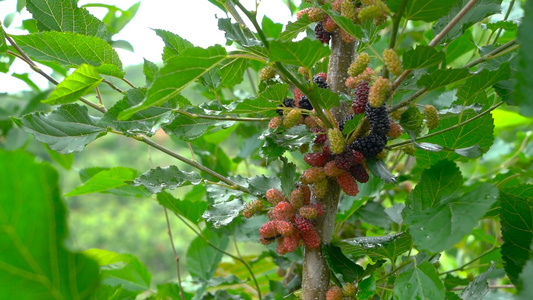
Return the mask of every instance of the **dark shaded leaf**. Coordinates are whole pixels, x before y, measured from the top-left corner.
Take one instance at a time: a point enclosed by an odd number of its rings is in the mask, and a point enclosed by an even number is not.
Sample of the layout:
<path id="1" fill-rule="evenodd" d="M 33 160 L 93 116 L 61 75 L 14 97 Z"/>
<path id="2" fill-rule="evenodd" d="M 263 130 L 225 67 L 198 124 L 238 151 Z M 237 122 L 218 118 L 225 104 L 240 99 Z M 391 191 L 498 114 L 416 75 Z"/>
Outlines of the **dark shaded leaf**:
<path id="1" fill-rule="evenodd" d="M 401 233 L 386 236 L 370 237 L 361 237 L 336 241 L 333 244 L 338 246 L 346 253 L 356 257 L 367 255 L 373 259 L 388 259 L 392 261 L 400 255 L 408 251 L 411 247 L 412 241 L 410 236 L 406 231 Z"/>
<path id="2" fill-rule="evenodd" d="M 466 300 L 482 300 L 489 291 L 489 286 L 487 281 L 487 277 L 493 270 L 495 266 L 494 262 L 487 270 L 478 276 L 471 282 L 468 285 L 460 294 L 461 299 Z"/>
<path id="3" fill-rule="evenodd" d="M 237 217 L 244 208 L 244 205 L 242 201 L 238 199 L 236 199 L 226 202 L 217 203 L 207 208 L 207 210 L 203 213 L 202 217 L 213 224 L 212 225 L 216 228 L 228 225 L 232 221 Z"/>
<path id="4" fill-rule="evenodd" d="M 332 244 L 325 244 L 322 246 L 322 250 L 326 258 L 328 265 L 332 271 L 342 276 L 344 282 L 355 282 L 359 280 L 364 273 L 364 269 L 353 261 L 344 255 L 340 248 Z"/>
<path id="5" fill-rule="evenodd" d="M 207 207 L 207 203 L 202 201 L 192 201 L 187 199 L 183 200 L 178 199 L 174 198 L 171 194 L 164 191 L 157 194 L 157 200 L 159 204 L 167 208 L 173 212 L 177 215 L 183 216 L 195 224 L 199 224 L 202 215 L 205 211 Z"/>
<path id="6" fill-rule="evenodd" d="M 229 237 L 223 233 L 218 233 L 207 228 L 202 231 L 202 235 L 195 238 L 190 245 L 186 254 L 186 258 L 188 270 L 192 276 L 206 281 L 212 278 L 221 259 L 223 254 L 219 251 L 208 244 L 210 243 L 222 250 L 225 250 L 229 242 Z"/>
<path id="7" fill-rule="evenodd" d="M 133 181 L 132 186 L 144 186 L 151 194 L 160 193 L 165 187 L 172 190 L 182 186 L 191 184 L 194 185 L 201 183 L 202 179 L 196 172 L 188 172 L 179 170 L 178 167 L 172 165 L 167 167 L 158 167 L 144 173 Z"/>
<path id="8" fill-rule="evenodd" d="M 500 213 L 503 244 L 501 248 L 501 252 L 505 270 L 511 281 L 520 289 L 522 286 L 519 276 L 523 269 L 530 255 L 530 249 L 533 239 L 533 197 L 531 185 L 522 185 L 517 187 L 502 188 L 499 199 L 501 208 Z"/>
<path id="9" fill-rule="evenodd" d="M 428 91 L 436 89 L 447 86 L 453 83 L 467 78 L 472 76 L 468 70 L 469 69 L 440 69 L 436 70 L 429 74 L 423 75 L 420 78 L 417 82 L 417 86 L 421 87 L 425 87 Z"/>
<path id="10" fill-rule="evenodd" d="M 400 120 L 400 124 L 405 131 L 408 132 L 411 137 L 412 138 L 416 137 L 421 131 L 423 122 L 423 116 L 421 112 L 415 107 L 411 106 L 401 115 Z"/>
<path id="11" fill-rule="evenodd" d="M 530 75 L 533 74 L 533 51 L 529 51 L 533 46 L 533 36 L 531 33 L 531 28 L 533 28 L 533 1 L 527 1 L 524 5 L 524 15 L 517 34 L 517 41 L 521 46 L 518 50 L 519 63 L 515 75 L 516 83 L 514 87 L 513 98 L 515 103 L 520 107 L 522 115 L 532 117 L 533 115 L 533 77 Z"/>
<path id="12" fill-rule="evenodd" d="M 248 179 L 249 187 L 253 194 L 256 195 L 263 195 L 267 192 L 266 191 L 272 188 L 274 188 L 280 190 L 281 188 L 281 182 L 280 178 L 276 177 L 268 177 L 264 175 L 258 175 Z"/>
<path id="13" fill-rule="evenodd" d="M 445 300 L 445 294 L 444 287 L 438 276 L 435 267 L 429 262 L 425 262 L 421 264 L 403 272 L 398 276 L 394 284 L 394 300 L 410 300 L 415 299 L 426 300 Z"/>
<path id="14" fill-rule="evenodd" d="M 498 70 L 492 71 L 485 69 L 473 76 L 469 77 L 461 87 L 459 87 L 457 94 L 458 99 L 456 101 L 457 104 L 466 105 L 470 105 L 474 103 L 476 98 L 480 92 L 484 92 L 488 88 L 494 85 L 500 81 L 506 80 L 510 78 L 511 74 L 511 69 L 509 63 L 503 63 Z"/>
<path id="15" fill-rule="evenodd" d="M 47 114 L 40 112 L 29 114 L 24 116 L 19 119 L 13 119 L 14 122 L 25 131 L 34 135 L 37 140 L 48 145 L 50 149 L 54 150 L 62 154 L 82 151 L 86 145 L 93 141 L 105 133 L 106 129 L 97 125 L 97 119 L 89 115 L 87 107 L 75 104 L 61 105 L 55 110 Z"/>

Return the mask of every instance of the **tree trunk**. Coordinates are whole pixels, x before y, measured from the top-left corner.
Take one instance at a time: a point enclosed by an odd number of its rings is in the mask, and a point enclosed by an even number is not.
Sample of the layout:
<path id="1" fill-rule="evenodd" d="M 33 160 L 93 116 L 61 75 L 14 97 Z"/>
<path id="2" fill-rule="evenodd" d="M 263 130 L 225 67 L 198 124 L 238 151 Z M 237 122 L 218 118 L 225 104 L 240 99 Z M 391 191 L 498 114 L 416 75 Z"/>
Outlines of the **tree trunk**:
<path id="1" fill-rule="evenodd" d="M 329 286 L 330 275 L 330 271 L 320 249 L 322 248 L 312 249 L 305 247 L 304 254 L 302 281 L 302 300 L 324 300 Z M 343 42 L 336 31 L 332 37 L 331 45 L 332 51 L 328 73 L 328 83 L 331 90 L 337 92 L 348 92 L 344 83 L 347 77 L 347 70 L 352 61 L 355 51 L 355 43 L 348 44 Z M 340 193 L 340 189 L 335 179 L 329 179 L 328 188 L 326 195 L 323 199 L 317 199 L 313 197 L 312 201 L 321 203 L 324 211 L 324 215 L 318 219 L 315 227 L 321 239 L 322 243 L 330 243 L 334 229 L 339 199 Z M 345 117 L 347 109 L 342 107 L 336 109 L 332 109 L 334 116 L 339 120 Z"/>

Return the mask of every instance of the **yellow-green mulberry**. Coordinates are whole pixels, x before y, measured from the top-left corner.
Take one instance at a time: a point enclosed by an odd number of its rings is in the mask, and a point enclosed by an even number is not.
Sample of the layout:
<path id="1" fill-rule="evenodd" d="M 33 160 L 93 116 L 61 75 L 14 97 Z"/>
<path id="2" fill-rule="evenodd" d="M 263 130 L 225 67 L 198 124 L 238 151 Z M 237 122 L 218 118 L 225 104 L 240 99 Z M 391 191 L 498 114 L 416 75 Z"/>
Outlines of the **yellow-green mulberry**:
<path id="1" fill-rule="evenodd" d="M 284 114 L 283 122 L 283 126 L 287 128 L 290 128 L 296 126 L 300 122 L 300 118 L 302 115 L 302 113 L 300 109 L 291 109 L 285 116 Z"/>
<path id="2" fill-rule="evenodd" d="M 368 102 L 372 107 L 376 108 L 380 106 L 384 102 L 385 98 L 391 87 L 388 79 L 382 77 L 380 75 L 372 85 L 370 89 L 369 95 Z"/>
<path id="3" fill-rule="evenodd" d="M 366 52 L 360 53 L 348 68 L 348 74 L 353 77 L 354 77 L 364 72 L 368 66 L 370 62 L 370 56 Z"/>
<path id="4" fill-rule="evenodd" d="M 267 81 L 274 78 L 276 75 L 276 71 L 272 66 L 266 65 L 260 72 L 260 79 L 263 81 Z"/>
<path id="5" fill-rule="evenodd" d="M 341 8 L 340 6 L 341 14 L 344 18 L 345 17 L 353 22 L 357 22 L 357 14 L 356 10 L 357 8 L 355 2 L 356 1 L 349 0 L 345 0 L 345 1 L 341 3 Z"/>
<path id="6" fill-rule="evenodd" d="M 376 5 L 368 5 L 370 6 L 365 6 L 359 11 L 358 16 L 357 16 L 361 23 L 379 18 L 383 15 L 383 12 L 381 8 Z"/>
<path id="7" fill-rule="evenodd" d="M 401 74 L 403 70 L 402 68 L 402 64 L 398 55 L 393 49 L 385 49 L 383 53 L 384 62 L 389 71 L 393 74 L 397 76 Z"/>
<path id="8" fill-rule="evenodd" d="M 327 134 L 331 153 L 335 154 L 339 154 L 343 152 L 344 150 L 345 143 L 344 142 L 344 138 L 342 132 L 337 128 L 333 128 L 328 130 Z"/>
<path id="9" fill-rule="evenodd" d="M 439 117 L 437 109 L 432 105 L 426 105 L 423 111 L 424 114 L 426 119 L 426 124 L 429 130 L 434 129 L 439 125 Z"/>

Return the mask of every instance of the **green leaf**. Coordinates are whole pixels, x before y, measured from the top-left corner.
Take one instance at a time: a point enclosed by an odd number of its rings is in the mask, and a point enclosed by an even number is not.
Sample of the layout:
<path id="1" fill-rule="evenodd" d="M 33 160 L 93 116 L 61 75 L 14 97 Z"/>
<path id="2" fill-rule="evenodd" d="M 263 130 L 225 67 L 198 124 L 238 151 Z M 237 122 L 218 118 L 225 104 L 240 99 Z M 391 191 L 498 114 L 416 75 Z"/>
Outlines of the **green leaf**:
<path id="1" fill-rule="evenodd" d="M 348 120 L 344 123 L 343 134 L 347 135 L 349 134 L 356 129 L 359 124 L 363 118 L 364 116 L 364 114 L 356 114 L 352 119 Z"/>
<path id="2" fill-rule="evenodd" d="M 145 59 L 144 58 L 143 71 L 143 72 L 146 78 L 146 85 L 149 85 L 153 82 L 159 71 L 159 70 L 158 66 L 154 63 Z"/>
<path id="3" fill-rule="evenodd" d="M 500 213 L 503 244 L 501 248 L 501 252 L 505 270 L 509 278 L 517 287 L 521 288 L 522 284 L 518 276 L 522 271 L 530 255 L 530 249 L 533 239 L 533 196 L 531 192 L 532 185 L 522 185 L 502 189 L 500 193 Z"/>
<path id="4" fill-rule="evenodd" d="M 111 189 L 113 189 L 128 185 L 128 181 L 134 180 L 138 175 L 136 170 L 129 168 L 120 167 L 116 167 L 111 169 L 100 172 L 87 181 L 82 185 L 77 187 L 71 191 L 64 195 L 68 197 L 79 195 L 102 192 Z"/>
<path id="5" fill-rule="evenodd" d="M 445 60 L 445 54 L 441 51 L 439 51 L 432 47 L 422 45 L 418 45 L 415 49 L 408 50 L 403 53 L 402 60 L 404 69 L 420 69 L 429 67 L 440 63 Z"/>
<path id="6" fill-rule="evenodd" d="M 460 195 L 463 182 L 463 179 L 460 171 L 456 164 L 447 160 L 440 161 L 430 168 L 424 170 L 417 185 L 411 192 L 406 202 L 407 207 L 415 211 L 422 211 L 437 206 L 441 203 L 450 199 L 456 198 Z"/>
<path id="7" fill-rule="evenodd" d="M 51 150 L 47 147 L 46 148 L 46 149 L 48 153 L 53 160 L 64 168 L 64 169 L 69 170 L 71 169 L 74 158 L 73 154 L 65 154 L 67 155 L 59 154 L 58 152 Z"/>
<path id="8" fill-rule="evenodd" d="M 98 72 L 102 74 L 118 77 L 123 77 L 122 64 L 116 51 L 106 42 L 98 37 L 88 36 L 70 32 L 42 32 L 33 34 L 18 36 L 13 36 L 14 41 L 20 46 L 22 50 L 32 58 L 38 61 L 51 62 L 56 62 L 62 65 L 72 67 L 77 67 L 83 64 L 88 64 L 97 67 Z"/>
<path id="9" fill-rule="evenodd" d="M 281 182 L 280 178 L 270 176 L 268 177 L 264 175 L 257 175 L 248 179 L 249 187 L 253 194 L 256 195 L 262 195 L 266 194 L 266 191 L 272 188 L 274 188 L 280 190 L 281 188 Z"/>
<path id="10" fill-rule="evenodd" d="M 475 3 L 473 8 L 468 11 L 450 31 L 441 42 L 440 44 L 447 43 L 461 35 L 470 27 L 474 24 L 493 14 L 500 13 L 502 0 L 480 0 Z M 459 12 L 471 0 L 460 0 L 454 3 L 456 4 L 451 9 L 447 15 L 438 20 L 433 29 L 435 35 L 442 31 Z"/>
<path id="11" fill-rule="evenodd" d="M 360 237 L 338 241 L 335 241 L 334 244 L 340 247 L 344 253 L 350 254 L 354 257 L 358 257 L 366 255 L 373 259 L 387 259 L 394 261 L 396 257 L 406 252 L 411 248 L 412 240 L 410 236 L 407 232 L 403 232 L 391 235 L 374 237 Z"/>
<path id="12" fill-rule="evenodd" d="M 494 127 L 494 123 L 491 114 L 486 114 L 476 119 L 446 132 L 423 140 L 425 142 L 436 144 L 448 149 L 459 149 L 466 148 L 477 145 L 481 153 L 485 153 L 492 146 L 494 139 L 493 133 Z M 424 168 L 429 166 L 443 159 L 454 160 L 460 159 L 462 156 L 452 151 L 433 152 L 421 151 L 416 151 L 415 156 L 419 165 Z M 440 121 L 438 127 L 430 131 L 430 133 L 442 130 L 458 124 L 460 115 L 449 113 L 444 115 L 440 114 Z M 469 109 L 463 111 L 462 122 L 468 118 L 472 118 L 477 115 L 474 110 Z"/>
<path id="13" fill-rule="evenodd" d="M 265 15 L 262 20 L 262 26 L 261 26 L 264 32 L 267 37 L 276 39 L 279 38 L 283 28 L 283 24 L 275 23 L 269 18 Z"/>
<path id="14" fill-rule="evenodd" d="M 298 34 L 305 31 L 312 22 L 308 20 L 307 14 L 296 21 L 294 22 L 288 22 L 285 29 L 280 35 L 279 39 L 282 41 L 291 41 L 295 38 L 296 38 Z"/>
<path id="15" fill-rule="evenodd" d="M 367 164 L 369 168 L 373 175 L 384 181 L 382 182 L 396 184 L 397 179 L 396 178 L 388 169 L 384 162 L 381 160 L 372 158 L 368 158 L 367 160 Z"/>
<path id="16" fill-rule="evenodd" d="M 281 158 L 283 165 L 280 172 L 281 188 L 284 195 L 288 197 L 294 189 L 294 182 L 297 182 L 299 176 L 296 172 L 296 165 L 293 163 L 288 161 L 286 158 L 283 157 Z"/>
<path id="17" fill-rule="evenodd" d="M 77 0 L 65 0 L 61 1 L 47 0 L 27 0 L 27 8 L 37 22 L 37 26 L 40 31 L 48 31 L 73 32 L 89 36 L 96 36 L 103 39 L 106 39 L 106 25 L 83 8 L 77 8 Z"/>
<path id="18" fill-rule="evenodd" d="M 340 99 L 338 94 L 328 89 L 316 88 L 311 91 L 311 95 L 310 96 L 317 101 L 321 108 L 326 109 L 330 109 L 330 108 L 338 106 L 339 104 Z"/>
<path id="19" fill-rule="evenodd" d="M 125 289 L 130 291 L 141 292 L 150 288 L 151 275 L 143 264 L 134 255 L 128 254 L 121 254 L 106 250 L 98 249 L 90 249 L 82 252 L 84 254 L 98 262 L 103 284 L 111 286 L 121 286 Z"/>
<path id="20" fill-rule="evenodd" d="M 97 70 L 92 66 L 85 64 L 80 65 L 74 72 L 57 85 L 56 89 L 50 94 L 48 98 L 41 102 L 52 105 L 65 104 L 75 102 L 80 98 L 96 87 L 102 82 L 103 78 L 101 78 Z"/>
<path id="21" fill-rule="evenodd" d="M 400 120 L 400 124 L 404 130 L 406 130 L 413 139 L 415 137 L 421 132 L 423 120 L 423 116 L 420 112 L 418 108 L 411 106 L 401 115 Z"/>
<path id="22" fill-rule="evenodd" d="M 135 113 L 141 110 L 154 106 L 158 106 L 174 98 L 188 85 L 201 77 L 219 64 L 227 57 L 226 51 L 222 46 L 218 45 L 206 49 L 194 47 L 186 49 L 177 56 L 171 58 L 167 61 L 165 66 L 160 70 L 160 74 L 155 80 L 149 90 L 146 98 L 143 102 L 120 113 L 119 118 L 123 120 L 130 118 Z"/>
<path id="23" fill-rule="evenodd" d="M 511 74 L 511 69 L 509 63 L 503 63 L 498 70 L 492 71 L 485 69 L 475 75 L 468 78 L 465 82 L 458 90 L 456 103 L 463 105 L 470 105 L 474 103 L 479 93 L 483 92 L 488 88 L 494 85 L 500 81 L 506 80 L 510 78 Z"/>
<path id="24" fill-rule="evenodd" d="M 431 22 L 437 20 L 448 13 L 457 0 L 411 0 L 407 2 L 404 14 L 404 17 L 409 20 L 418 20 L 427 22 Z"/>
<path id="25" fill-rule="evenodd" d="M 261 44 L 253 35 L 247 28 L 243 28 L 240 24 L 236 23 L 231 23 L 231 18 L 224 19 L 218 19 L 218 26 L 220 30 L 225 32 L 225 36 L 227 40 L 234 41 L 245 47 L 250 46 L 260 46 Z"/>
<path id="26" fill-rule="evenodd" d="M 394 282 L 394 300 L 410 300 L 415 299 L 426 300 L 445 300 L 445 294 L 444 287 L 438 276 L 435 267 L 429 262 L 425 262 L 421 264 L 401 273 Z"/>
<path id="27" fill-rule="evenodd" d="M 157 35 L 162 38 L 165 45 L 162 58 L 165 61 L 175 56 L 177 56 L 187 49 L 195 46 L 187 40 L 182 38 L 178 35 L 168 31 L 160 29 L 154 29 Z"/>
<path id="28" fill-rule="evenodd" d="M 236 123 L 233 121 L 218 120 L 198 117 L 194 114 L 202 114 L 206 112 L 199 107 L 191 107 L 187 109 L 188 114 L 182 114 L 176 115 L 171 123 L 163 126 L 163 128 L 167 134 L 171 134 L 175 135 L 181 139 L 187 141 L 191 141 L 200 137 L 210 129 L 216 127 L 227 128 L 232 126 Z"/>
<path id="29" fill-rule="evenodd" d="M 241 102 L 237 102 L 234 109 L 231 111 L 232 113 L 247 114 L 255 114 L 260 113 L 264 114 L 268 116 L 274 116 L 278 114 L 274 111 L 277 105 L 282 103 L 288 92 L 288 85 L 284 84 L 276 84 L 268 87 L 255 99 L 247 99 Z"/>
<path id="30" fill-rule="evenodd" d="M 178 167 L 172 165 L 167 167 L 157 167 L 144 173 L 133 181 L 132 186 L 144 186 L 151 194 L 160 193 L 165 187 L 172 190 L 182 186 L 191 184 L 194 185 L 201 183 L 202 179 L 196 172 L 188 172 L 179 170 Z"/>
<path id="31" fill-rule="evenodd" d="M 406 215 L 405 222 L 409 227 L 409 231 L 415 243 L 419 248 L 434 253 L 450 248 L 461 240 L 465 235 L 469 234 L 476 225 L 479 219 L 487 212 L 498 197 L 498 190 L 490 184 L 485 183 L 479 185 L 477 189 L 456 198 L 456 197 L 442 201 L 436 206 L 421 210 L 416 210 Z"/>
<path id="32" fill-rule="evenodd" d="M 6 41 L 5 35 L 5 31 L 4 33 L 2 22 L 0 20 L 0 52 L 6 52 L 8 48 Z"/>
<path id="33" fill-rule="evenodd" d="M 207 203 L 202 201 L 179 200 L 175 198 L 170 194 L 164 191 L 157 194 L 157 200 L 159 204 L 167 208 L 173 212 L 177 215 L 183 216 L 195 224 L 199 224 L 202 215 L 205 211 L 207 207 Z"/>
<path id="34" fill-rule="evenodd" d="M 37 140 L 48 145 L 50 149 L 54 150 L 62 154 L 82 151 L 86 145 L 93 141 L 105 133 L 106 129 L 97 125 L 96 118 L 89 115 L 87 107 L 74 104 L 68 104 L 61 106 L 55 110 L 47 114 L 40 112 L 25 115 L 19 119 L 13 119 L 14 122 L 25 131 L 34 135 Z"/>
<path id="35" fill-rule="evenodd" d="M 221 65 L 219 72 L 221 78 L 220 87 L 232 87 L 242 82 L 244 73 L 249 66 L 249 62 L 247 59 L 239 58 L 234 59 L 226 60 Z"/>
<path id="36" fill-rule="evenodd" d="M 202 235 L 195 238 L 190 245 L 187 251 L 186 256 L 187 268 L 191 275 L 202 280 L 206 281 L 212 278 L 221 259 L 223 253 L 209 245 L 208 242 L 222 250 L 225 250 L 229 242 L 229 238 L 227 234 L 212 231 L 207 227 L 202 233 Z"/>
<path id="37" fill-rule="evenodd" d="M 124 197 L 141 197 L 146 198 L 152 195 L 146 191 L 143 187 L 135 187 L 130 185 L 126 183 L 126 185 L 123 185 L 117 188 L 113 188 L 103 191 L 99 192 L 108 194 L 107 193 Z M 79 171 L 79 176 L 82 182 L 84 183 L 88 181 L 97 175 L 101 172 L 108 171 L 112 169 L 110 168 L 91 167 L 93 168 L 86 168 Z M 138 176 L 138 172 L 135 171 L 136 175 L 134 178 Z"/>
<path id="38" fill-rule="evenodd" d="M 533 74 L 533 52 L 529 50 L 533 48 L 533 37 L 531 34 L 531 28 L 533 28 L 533 1 L 527 1 L 524 5 L 524 15 L 517 34 L 517 42 L 522 46 L 518 49 L 519 59 L 517 70 L 514 76 L 516 80 L 513 95 L 514 102 L 520 107 L 522 115 L 532 117 L 533 115 L 533 77 L 530 75 Z"/>
<path id="39" fill-rule="evenodd" d="M 58 173 L 48 164 L 35 162 L 35 157 L 23 152 L 6 152 L 0 148 L 0 191 L 0 243 L 2 250 L 0 254 L 0 281 L 2 298 L 33 299 L 89 299 L 99 281 L 97 264 L 84 255 L 67 250 L 64 246 L 64 241 L 67 236 L 66 209 L 61 199 L 58 184 Z"/>
<path id="40" fill-rule="evenodd" d="M 335 21 L 335 23 L 347 33 L 353 37 L 363 41 L 364 43 L 368 42 L 368 38 L 363 31 L 360 25 L 353 24 L 353 21 L 343 16 L 337 12 L 332 10 L 330 3 L 326 5 L 322 6 L 327 14 Z"/>
<path id="41" fill-rule="evenodd" d="M 230 201 L 224 202 L 216 203 L 210 206 L 204 213 L 202 217 L 212 224 L 216 228 L 225 226 L 232 222 L 235 218 L 239 216 L 241 211 L 244 209 L 244 205 L 242 201 L 238 199 L 235 199 Z"/>
<path id="42" fill-rule="evenodd" d="M 105 126 L 109 126 L 123 133 L 128 136 L 133 136 L 139 134 L 144 134 L 150 136 L 154 135 L 161 127 L 163 125 L 169 123 L 174 119 L 174 115 L 172 113 L 173 107 L 151 107 L 143 111 L 135 113 L 129 120 L 123 121 L 118 120 L 118 116 L 122 111 L 139 103 L 143 100 L 146 94 L 146 89 L 131 89 L 126 92 L 125 97 L 119 101 L 105 113 L 99 124 Z M 185 98 L 179 98 L 178 100 L 184 102 Z"/>
<path id="43" fill-rule="evenodd" d="M 331 54 L 331 50 L 326 46 L 317 40 L 312 41 L 307 38 L 305 38 L 297 42 L 285 42 L 273 40 L 270 44 L 270 60 L 274 62 L 280 62 L 296 66 L 303 67 L 310 69 L 322 58 Z"/>
<path id="44" fill-rule="evenodd" d="M 431 72 L 433 73 L 422 75 L 417 82 L 417 86 L 426 88 L 428 91 L 436 89 L 447 86 L 453 83 L 467 78 L 472 76 L 468 70 L 469 69 L 441 69 Z"/>
<path id="45" fill-rule="evenodd" d="M 286 150 L 293 151 L 297 150 L 301 146 L 314 140 L 315 136 L 309 132 L 308 128 L 304 124 L 287 129 L 279 127 L 274 130 L 267 130 L 258 138 L 264 141 L 259 154 L 266 158 L 276 158 L 282 155 Z"/>
<path id="46" fill-rule="evenodd" d="M 364 269 L 346 256 L 341 250 L 342 249 L 332 244 L 324 244 L 322 247 L 323 253 L 329 266 L 332 271 L 342 276 L 344 282 L 354 282 L 358 281 L 362 276 L 364 272 Z"/>
<path id="47" fill-rule="evenodd" d="M 470 282 L 466 288 L 462 291 L 460 296 L 462 300 L 482 300 L 489 291 L 489 286 L 487 281 L 487 277 L 493 270 L 495 266 L 495 261 L 487 270 L 478 276 L 471 282 Z"/>

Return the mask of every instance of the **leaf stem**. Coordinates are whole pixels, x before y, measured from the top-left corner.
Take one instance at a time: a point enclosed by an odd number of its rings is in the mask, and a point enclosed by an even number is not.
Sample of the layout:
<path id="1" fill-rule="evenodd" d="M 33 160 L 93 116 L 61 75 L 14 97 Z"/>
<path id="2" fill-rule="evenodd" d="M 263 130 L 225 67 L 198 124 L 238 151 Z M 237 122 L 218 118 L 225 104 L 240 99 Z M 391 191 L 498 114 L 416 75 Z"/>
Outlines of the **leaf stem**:
<path id="1" fill-rule="evenodd" d="M 469 265 L 482 258 L 496 250 L 500 248 L 501 247 L 494 247 L 489 250 L 475 258 L 461 266 L 457 268 L 447 271 L 438 273 L 439 277 L 441 275 L 445 275 L 451 273 L 462 270 Z"/>
<path id="2" fill-rule="evenodd" d="M 232 121 L 253 122 L 263 122 L 268 121 L 272 118 L 266 118 L 268 117 L 262 118 L 241 117 L 219 116 L 207 115 L 203 115 L 192 113 L 178 109 L 172 110 L 174 111 L 181 114 L 182 114 L 194 119 L 200 118 L 205 119 L 219 120 Z"/>
<path id="3" fill-rule="evenodd" d="M 398 9 L 393 18 L 393 26 L 391 34 L 391 36 L 389 44 L 389 48 L 394 49 L 396 48 L 396 43 L 398 32 L 399 26 L 401 19 L 406 7 L 408 0 L 402 0 Z"/>
<path id="4" fill-rule="evenodd" d="M 207 167 L 204 166 L 196 162 L 186 158 L 171 150 L 151 140 L 143 135 L 139 135 L 132 138 L 145 143 L 183 162 L 208 174 L 214 177 L 227 184 L 233 188 L 244 192 L 249 194 L 253 194 L 248 188 L 243 186 L 236 183 L 224 176 Z"/>
<path id="5" fill-rule="evenodd" d="M 180 289 L 180 296 L 182 300 L 184 300 L 184 296 L 181 281 L 181 276 L 179 262 L 179 257 L 176 250 L 174 242 L 169 219 L 168 212 L 166 207 L 164 207 L 163 206 L 166 219 L 167 229 L 167 233 L 168 233 L 174 256 L 176 263 L 177 272 L 178 280 L 178 285 Z"/>
<path id="6" fill-rule="evenodd" d="M 199 237 L 203 239 L 207 244 L 216 250 L 242 263 L 247 269 L 251 275 L 253 280 L 255 284 L 259 299 L 262 299 L 260 288 L 254 273 L 253 272 L 253 271 L 249 265 L 245 260 L 230 253 L 220 248 L 216 245 L 214 244 L 194 228 L 187 222 L 185 221 L 181 215 L 177 214 L 175 215 L 188 227 Z"/>
<path id="7" fill-rule="evenodd" d="M 499 102 L 481 113 L 471 118 L 464 121 L 459 124 L 454 125 L 442 130 L 437 131 L 415 139 L 416 140 L 410 140 L 398 143 L 388 146 L 389 149 L 392 149 L 400 147 L 409 144 L 413 143 L 414 141 L 418 141 L 426 139 L 446 132 L 456 129 L 473 121 L 485 115 L 495 109 L 504 104 L 504 102 Z"/>
<path id="8" fill-rule="evenodd" d="M 470 68 L 478 64 L 508 53 L 517 49 L 521 46 L 520 45 L 516 45 L 515 44 L 517 43 L 516 39 L 514 39 L 507 43 L 482 56 L 478 59 L 469 63 L 469 64 L 465 65 L 465 68 Z M 515 46 L 511 48 L 514 44 Z"/>

